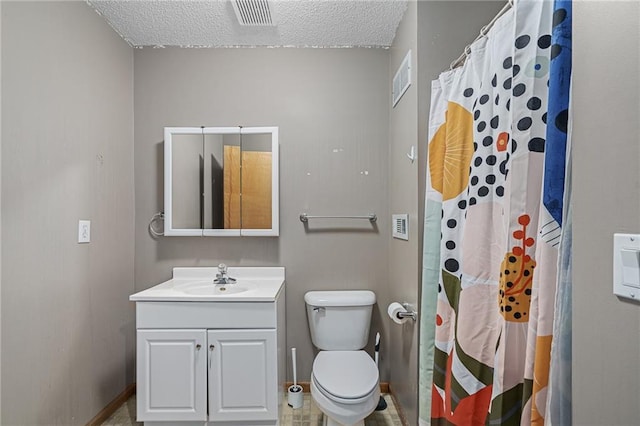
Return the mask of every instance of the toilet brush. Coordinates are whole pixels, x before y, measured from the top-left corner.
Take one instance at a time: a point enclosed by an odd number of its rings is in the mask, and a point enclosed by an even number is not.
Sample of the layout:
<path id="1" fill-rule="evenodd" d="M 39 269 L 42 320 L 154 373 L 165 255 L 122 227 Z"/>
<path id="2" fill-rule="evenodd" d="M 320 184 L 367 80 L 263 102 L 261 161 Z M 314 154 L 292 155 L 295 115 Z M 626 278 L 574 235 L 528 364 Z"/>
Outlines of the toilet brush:
<path id="1" fill-rule="evenodd" d="M 375 350 L 374 355 L 375 353 L 375 363 L 377 368 L 379 369 L 379 360 L 380 338 L 380 334 L 378 331 L 376 334 Z M 387 408 L 387 404 L 382 395 L 380 395 L 380 398 L 377 407 L 374 409 L 377 411 L 381 411 L 386 409 Z"/>
<path id="2" fill-rule="evenodd" d="M 296 353 L 296 348 L 291 348 L 292 359 L 293 375 L 293 385 L 288 388 L 288 405 L 295 409 L 301 408 L 303 404 L 303 396 L 302 387 L 297 384 L 297 376 Z"/>

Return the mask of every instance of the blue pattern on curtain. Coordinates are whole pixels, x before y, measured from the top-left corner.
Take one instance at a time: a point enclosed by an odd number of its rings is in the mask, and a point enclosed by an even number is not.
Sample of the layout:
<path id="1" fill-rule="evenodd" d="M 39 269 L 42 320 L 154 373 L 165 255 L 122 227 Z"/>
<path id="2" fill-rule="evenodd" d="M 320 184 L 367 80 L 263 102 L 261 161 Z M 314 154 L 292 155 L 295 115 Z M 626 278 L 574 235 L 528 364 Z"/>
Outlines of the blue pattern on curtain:
<path id="1" fill-rule="evenodd" d="M 545 172 L 543 198 L 544 205 L 558 224 L 562 226 L 562 213 L 565 178 L 566 149 L 570 83 L 571 79 L 571 56 L 572 7 L 570 0 L 557 0 L 554 5 L 549 88 L 547 130 L 545 153 Z"/>
<path id="2" fill-rule="evenodd" d="M 572 425 L 572 367 L 572 274 L 571 270 L 572 258 L 571 154 L 570 119 L 569 113 L 572 60 L 572 5 L 570 0 L 556 0 L 554 5 L 550 78 L 548 108 L 547 148 L 545 163 L 544 204 L 554 218 L 562 227 L 562 235 L 559 249 L 558 266 L 558 280 L 556 293 L 554 327 L 553 331 L 554 341 L 552 346 L 549 391 L 547 403 L 547 424 L 552 425 Z M 561 198 L 564 191 L 564 200 Z"/>

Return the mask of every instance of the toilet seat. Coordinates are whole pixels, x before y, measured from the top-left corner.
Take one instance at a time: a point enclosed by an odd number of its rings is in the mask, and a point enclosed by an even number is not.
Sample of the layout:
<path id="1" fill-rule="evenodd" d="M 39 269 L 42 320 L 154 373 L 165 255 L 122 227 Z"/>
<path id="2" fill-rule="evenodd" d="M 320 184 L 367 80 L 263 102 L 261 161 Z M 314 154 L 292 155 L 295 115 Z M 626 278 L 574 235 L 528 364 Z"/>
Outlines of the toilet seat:
<path id="1" fill-rule="evenodd" d="M 312 378 L 318 388 L 325 396 L 338 403 L 349 404 L 358 404 L 370 398 L 371 394 L 376 391 L 379 384 L 379 377 L 377 368 L 372 358 L 364 351 L 321 351 L 315 358 L 312 369 Z"/>

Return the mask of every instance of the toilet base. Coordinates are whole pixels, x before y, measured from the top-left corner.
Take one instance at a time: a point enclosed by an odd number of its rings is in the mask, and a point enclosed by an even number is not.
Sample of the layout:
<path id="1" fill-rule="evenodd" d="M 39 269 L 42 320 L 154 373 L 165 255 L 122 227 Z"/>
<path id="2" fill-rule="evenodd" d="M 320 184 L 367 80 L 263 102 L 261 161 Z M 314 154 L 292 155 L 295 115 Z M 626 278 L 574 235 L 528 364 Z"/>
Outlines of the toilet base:
<path id="1" fill-rule="evenodd" d="M 323 413 L 323 426 L 346 426 L 330 418 L 330 417 Z M 365 424 L 364 420 L 362 420 L 350 426 L 365 426 Z"/>
<path id="2" fill-rule="evenodd" d="M 378 386 L 375 387 L 371 395 L 360 403 L 343 405 L 329 399 L 318 389 L 314 378 L 312 375 L 311 386 L 311 396 L 316 405 L 323 414 L 323 426 L 364 426 L 364 418 L 371 414 L 375 409 L 378 403 L 380 395 L 380 391 Z M 330 412 L 333 416 L 326 414 Z"/>

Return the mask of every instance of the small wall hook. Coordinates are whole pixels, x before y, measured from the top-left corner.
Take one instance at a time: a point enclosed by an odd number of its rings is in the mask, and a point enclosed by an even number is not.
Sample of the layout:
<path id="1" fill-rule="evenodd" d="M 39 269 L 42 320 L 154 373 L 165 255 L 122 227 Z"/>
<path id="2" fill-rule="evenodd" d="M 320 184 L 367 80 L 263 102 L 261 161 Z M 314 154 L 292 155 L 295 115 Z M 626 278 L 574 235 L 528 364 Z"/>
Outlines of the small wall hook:
<path id="1" fill-rule="evenodd" d="M 413 164 L 417 157 L 415 153 L 415 147 L 413 144 L 410 149 L 410 152 L 406 154 L 409 159 Z"/>

